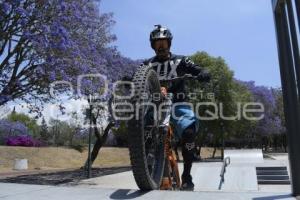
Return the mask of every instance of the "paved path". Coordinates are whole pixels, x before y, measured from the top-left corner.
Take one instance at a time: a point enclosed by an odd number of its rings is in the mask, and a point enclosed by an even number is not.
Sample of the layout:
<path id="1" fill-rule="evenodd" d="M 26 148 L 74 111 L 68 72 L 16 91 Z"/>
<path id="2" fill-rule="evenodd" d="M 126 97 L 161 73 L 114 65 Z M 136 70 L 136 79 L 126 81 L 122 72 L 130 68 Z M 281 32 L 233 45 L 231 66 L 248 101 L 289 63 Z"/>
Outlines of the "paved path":
<path id="1" fill-rule="evenodd" d="M 195 184 L 195 192 L 171 191 L 152 191 L 144 193 L 138 190 L 131 171 L 89 179 L 80 182 L 77 185 L 56 187 L 54 186 L 28 185 L 22 184 L 0 183 L 0 200 L 61 200 L 77 200 L 128 199 L 147 199 L 152 200 L 159 199 L 186 200 L 190 199 L 213 200 L 221 199 L 222 200 L 242 200 L 246 199 L 259 200 L 273 200 L 296 199 L 291 196 L 291 189 L 290 185 L 269 185 L 262 186 L 257 184 L 255 167 L 260 166 L 288 166 L 288 160 L 286 155 L 281 155 L 278 159 L 274 156 L 275 160 L 264 160 L 261 162 L 260 157 L 255 156 L 259 162 L 248 162 L 236 152 L 233 153 L 237 156 L 233 160 L 240 157 L 243 161 L 236 160 L 228 166 L 225 176 L 225 180 L 221 190 L 218 190 L 220 180 L 221 162 L 203 163 L 194 163 L 192 170 L 193 180 Z M 179 167 L 182 172 L 182 163 Z M 244 155 L 246 152 L 239 152 Z"/>
<path id="2" fill-rule="evenodd" d="M 225 181 L 222 186 L 222 191 L 258 191 L 257 181 L 255 168 L 254 166 L 240 165 L 233 165 L 228 166 L 227 170 L 225 174 Z M 210 162 L 208 163 L 194 163 L 191 172 L 195 186 L 195 191 L 218 191 L 221 178 L 220 179 L 220 174 L 222 166 L 222 162 Z M 105 188 L 132 189 L 138 189 L 133 176 L 132 171 L 126 172 L 110 175 L 99 177 L 81 181 L 78 186 L 82 187 Z M 179 163 L 179 169 L 182 173 L 183 166 L 182 163 Z"/>
<path id="3" fill-rule="evenodd" d="M 248 199 L 255 200 L 290 200 L 295 199 L 288 193 L 281 193 L 241 192 L 193 192 L 171 191 L 152 191 L 144 193 L 137 190 L 121 189 L 88 188 L 72 187 L 64 187 L 29 185 L 0 183 L 0 199 L 3 200 L 74 200 L 94 200 L 117 199 L 134 199 L 155 200 L 157 199 L 162 200 L 164 199 L 171 200 L 192 200 L 196 199 L 207 200 L 244 200 Z"/>
<path id="4" fill-rule="evenodd" d="M 263 156 L 261 150 L 231 150 L 225 151 L 225 155 L 232 157 L 231 162 L 226 169 L 225 180 L 221 187 L 221 191 L 228 192 L 244 192 L 271 191 L 291 192 L 290 185 L 276 186 L 269 187 L 267 186 L 261 186 L 257 184 L 256 167 L 269 166 L 288 166 L 287 156 L 285 156 L 285 160 L 282 156 L 277 160 L 263 160 Z M 221 181 L 220 174 L 223 162 L 209 162 L 205 163 L 202 162 L 198 163 L 194 163 L 191 172 L 195 186 L 195 191 L 219 191 L 220 179 Z M 81 181 L 79 184 L 80 187 L 105 188 L 132 189 L 138 189 L 131 171 L 125 172 Z M 179 169 L 182 173 L 183 164 L 179 162 Z M 249 156 L 249 160 L 245 159 Z"/>

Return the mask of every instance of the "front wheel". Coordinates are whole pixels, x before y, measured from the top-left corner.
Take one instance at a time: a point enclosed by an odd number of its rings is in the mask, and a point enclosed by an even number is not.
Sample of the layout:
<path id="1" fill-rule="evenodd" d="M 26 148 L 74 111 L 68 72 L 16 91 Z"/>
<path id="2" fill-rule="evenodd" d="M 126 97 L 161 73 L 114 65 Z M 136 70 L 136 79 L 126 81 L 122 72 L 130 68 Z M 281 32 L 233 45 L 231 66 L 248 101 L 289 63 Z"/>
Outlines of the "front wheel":
<path id="1" fill-rule="evenodd" d="M 150 66 L 144 65 L 139 68 L 135 74 L 133 79 L 134 89 L 134 95 L 131 101 L 134 108 L 134 118 L 128 121 L 130 161 L 131 160 L 132 169 L 135 180 L 138 186 L 142 190 L 150 190 L 159 189 L 163 173 L 165 160 L 164 145 L 164 134 L 161 134 L 158 127 L 158 123 L 157 114 L 155 114 L 158 102 L 154 102 L 153 94 L 160 94 L 160 85 L 158 77 L 155 71 Z"/>

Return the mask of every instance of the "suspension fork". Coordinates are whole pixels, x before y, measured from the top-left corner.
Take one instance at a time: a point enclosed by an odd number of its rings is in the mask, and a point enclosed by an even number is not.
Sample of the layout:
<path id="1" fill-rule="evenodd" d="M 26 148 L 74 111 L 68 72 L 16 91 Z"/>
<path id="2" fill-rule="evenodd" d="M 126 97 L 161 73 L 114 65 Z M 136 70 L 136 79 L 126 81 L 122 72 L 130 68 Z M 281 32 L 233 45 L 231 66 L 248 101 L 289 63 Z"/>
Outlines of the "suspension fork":
<path id="1" fill-rule="evenodd" d="M 171 126 L 169 125 L 167 128 L 167 135 L 165 141 L 165 153 L 166 157 L 165 164 L 164 174 L 160 188 L 162 190 L 172 190 L 178 188 L 180 188 L 180 179 L 177 161 L 175 152 L 174 151 L 172 148 L 171 142 L 173 135 L 173 130 Z"/>

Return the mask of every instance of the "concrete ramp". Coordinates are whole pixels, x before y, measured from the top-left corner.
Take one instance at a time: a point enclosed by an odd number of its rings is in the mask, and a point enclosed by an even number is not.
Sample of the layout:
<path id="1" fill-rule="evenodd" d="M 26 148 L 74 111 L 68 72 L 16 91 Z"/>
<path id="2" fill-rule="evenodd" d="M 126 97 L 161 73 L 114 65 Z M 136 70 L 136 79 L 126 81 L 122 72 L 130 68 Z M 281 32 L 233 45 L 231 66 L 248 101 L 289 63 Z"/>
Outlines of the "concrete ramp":
<path id="1" fill-rule="evenodd" d="M 231 163 L 263 163 L 264 161 L 263 156 L 262 149 L 240 149 L 238 150 L 224 150 L 224 157 L 230 157 Z"/>
<path id="2" fill-rule="evenodd" d="M 225 181 L 221 185 L 221 191 L 257 191 L 258 189 L 257 178 L 255 168 L 254 166 L 235 165 L 229 165 L 226 169 L 225 177 Z M 219 191 L 219 187 L 221 182 L 220 171 L 221 173 L 222 163 L 220 162 L 218 163 L 194 163 L 191 173 L 193 177 L 193 181 L 195 184 L 195 191 Z"/>
<path id="3" fill-rule="evenodd" d="M 225 177 L 224 178 L 225 180 L 221 188 L 222 191 L 230 191 L 232 192 L 237 191 L 235 192 L 242 191 L 258 191 L 258 185 L 256 173 L 256 170 L 254 166 L 245 166 L 229 165 L 226 169 Z"/>
<path id="4" fill-rule="evenodd" d="M 221 162 L 218 162 L 214 163 L 194 163 L 191 172 L 192 177 L 193 175 L 193 181 L 195 185 L 195 191 L 214 191 L 218 190 L 218 188 L 220 180 L 220 173 L 222 165 L 222 163 Z M 181 173 L 183 171 L 182 166 L 182 164 L 179 168 Z"/>
<path id="5" fill-rule="evenodd" d="M 258 190 L 256 174 L 254 166 L 240 166 L 229 165 L 226 169 L 225 177 L 225 181 L 222 185 L 221 191 L 256 191 Z M 195 186 L 195 191 L 219 191 L 219 186 L 221 179 L 220 174 L 222 166 L 222 162 L 210 162 L 208 163 L 194 163 L 191 172 Z M 138 189 L 133 176 L 132 171 L 128 171 L 111 175 L 88 179 L 80 182 L 79 186 L 83 187 L 96 188 L 107 188 L 130 189 Z M 179 162 L 179 168 L 181 174 L 183 170 L 183 164 Z"/>

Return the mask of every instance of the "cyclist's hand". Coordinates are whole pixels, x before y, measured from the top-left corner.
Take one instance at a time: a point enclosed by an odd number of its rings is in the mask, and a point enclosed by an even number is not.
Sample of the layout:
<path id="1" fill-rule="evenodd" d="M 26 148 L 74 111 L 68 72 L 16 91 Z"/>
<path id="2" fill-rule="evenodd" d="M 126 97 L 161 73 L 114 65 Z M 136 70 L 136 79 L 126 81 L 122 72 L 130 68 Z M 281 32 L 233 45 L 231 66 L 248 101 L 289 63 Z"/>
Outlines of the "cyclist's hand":
<path id="1" fill-rule="evenodd" d="M 161 93 L 165 98 L 167 95 L 167 89 L 165 87 L 161 87 Z"/>

